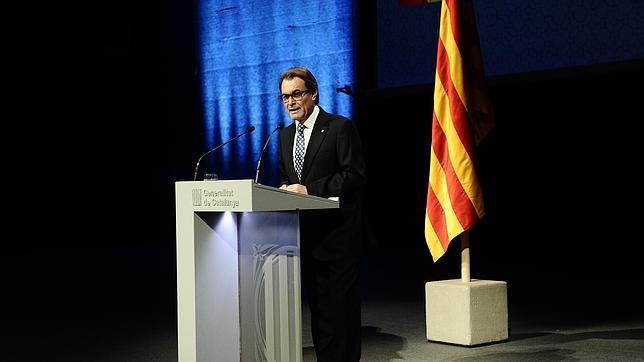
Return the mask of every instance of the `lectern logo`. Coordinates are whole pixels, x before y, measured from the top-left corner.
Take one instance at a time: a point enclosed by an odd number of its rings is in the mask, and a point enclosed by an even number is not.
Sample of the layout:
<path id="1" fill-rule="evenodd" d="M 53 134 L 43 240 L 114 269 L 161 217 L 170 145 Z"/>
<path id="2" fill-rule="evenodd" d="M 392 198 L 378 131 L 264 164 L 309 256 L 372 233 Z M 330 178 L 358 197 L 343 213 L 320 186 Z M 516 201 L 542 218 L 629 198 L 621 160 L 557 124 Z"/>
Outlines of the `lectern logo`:
<path id="1" fill-rule="evenodd" d="M 192 198 L 193 206 L 202 206 L 202 189 L 193 189 L 192 192 Z"/>

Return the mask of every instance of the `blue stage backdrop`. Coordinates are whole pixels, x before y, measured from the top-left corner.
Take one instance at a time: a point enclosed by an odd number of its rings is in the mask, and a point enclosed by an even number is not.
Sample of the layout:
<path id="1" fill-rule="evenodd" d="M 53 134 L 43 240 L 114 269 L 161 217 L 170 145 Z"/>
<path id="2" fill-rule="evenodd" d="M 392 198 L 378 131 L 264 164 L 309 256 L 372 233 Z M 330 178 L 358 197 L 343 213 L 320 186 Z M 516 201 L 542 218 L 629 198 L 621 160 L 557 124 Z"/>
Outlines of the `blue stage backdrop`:
<path id="1" fill-rule="evenodd" d="M 307 66 L 319 80 L 320 106 L 329 111 L 352 117 L 353 101 L 349 95 L 336 92 L 337 88 L 354 83 L 354 32 L 357 21 L 357 7 L 352 0 L 323 0 L 308 2 L 248 0 L 216 1 L 201 0 L 198 7 L 198 19 L 199 69 L 202 88 L 206 143 L 209 149 L 220 144 L 254 126 L 256 130 L 228 144 L 204 158 L 200 167 L 201 172 L 216 172 L 221 179 L 251 179 L 255 177 L 255 171 L 260 152 L 270 133 L 283 121 L 286 127 L 291 122 L 278 99 L 279 93 L 278 81 L 281 71 L 293 66 Z M 262 160 L 261 184 L 275 185 L 280 181 L 277 163 L 277 131 L 271 139 Z"/>

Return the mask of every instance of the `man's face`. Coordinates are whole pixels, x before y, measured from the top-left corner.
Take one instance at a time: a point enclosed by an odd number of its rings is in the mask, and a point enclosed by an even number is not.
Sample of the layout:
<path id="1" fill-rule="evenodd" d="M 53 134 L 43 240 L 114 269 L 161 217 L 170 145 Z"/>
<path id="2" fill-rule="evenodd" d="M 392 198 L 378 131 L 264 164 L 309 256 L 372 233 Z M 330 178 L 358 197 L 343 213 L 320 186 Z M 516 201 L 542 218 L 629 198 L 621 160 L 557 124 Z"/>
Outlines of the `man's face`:
<path id="1" fill-rule="evenodd" d="M 317 93 L 311 93 L 311 91 L 306 88 L 305 82 L 300 78 L 296 77 L 291 79 L 283 79 L 281 86 L 281 91 L 282 95 L 296 95 L 305 92 L 302 96 L 300 100 L 295 100 L 292 96 L 287 98 L 283 103 L 290 118 L 296 121 L 304 122 L 310 115 L 313 111 L 315 106 L 315 100 L 317 97 Z"/>

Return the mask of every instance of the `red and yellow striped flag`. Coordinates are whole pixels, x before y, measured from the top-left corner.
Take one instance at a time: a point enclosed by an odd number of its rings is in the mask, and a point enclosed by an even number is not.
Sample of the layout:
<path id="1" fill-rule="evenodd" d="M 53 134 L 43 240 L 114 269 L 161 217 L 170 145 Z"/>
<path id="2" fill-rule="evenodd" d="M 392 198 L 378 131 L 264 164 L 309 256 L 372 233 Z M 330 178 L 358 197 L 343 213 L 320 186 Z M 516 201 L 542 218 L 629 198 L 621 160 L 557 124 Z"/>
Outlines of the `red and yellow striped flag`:
<path id="1" fill-rule="evenodd" d="M 435 262 L 446 252 L 451 240 L 473 226 L 484 214 L 483 198 L 476 171 L 474 159 L 474 144 L 481 141 L 494 124 L 492 111 L 484 82 L 484 74 L 477 29 L 471 0 L 442 0 L 434 96 L 434 108 L 432 124 L 432 138 L 425 224 L 425 239 Z"/>

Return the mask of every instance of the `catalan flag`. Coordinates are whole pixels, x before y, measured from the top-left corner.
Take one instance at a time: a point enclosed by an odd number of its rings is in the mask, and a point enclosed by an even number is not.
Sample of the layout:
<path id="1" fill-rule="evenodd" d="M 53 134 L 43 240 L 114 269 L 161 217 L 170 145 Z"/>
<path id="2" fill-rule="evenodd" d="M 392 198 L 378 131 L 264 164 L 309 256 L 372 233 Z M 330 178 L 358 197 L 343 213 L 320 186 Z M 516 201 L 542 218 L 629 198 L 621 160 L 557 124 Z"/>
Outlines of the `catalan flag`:
<path id="1" fill-rule="evenodd" d="M 434 95 L 434 108 L 432 124 L 432 138 L 425 224 L 425 238 L 434 261 L 438 260 L 446 251 L 451 240 L 470 228 L 484 216 L 484 207 L 483 198 L 476 171 L 474 155 L 474 145 L 481 141 L 493 125 L 493 114 L 484 84 L 484 73 L 477 29 L 471 0 L 442 0 Z"/>

